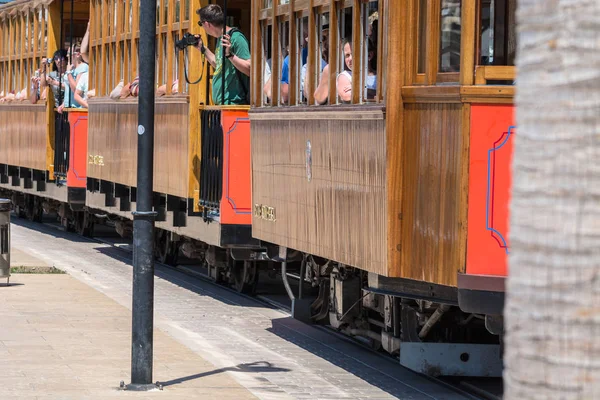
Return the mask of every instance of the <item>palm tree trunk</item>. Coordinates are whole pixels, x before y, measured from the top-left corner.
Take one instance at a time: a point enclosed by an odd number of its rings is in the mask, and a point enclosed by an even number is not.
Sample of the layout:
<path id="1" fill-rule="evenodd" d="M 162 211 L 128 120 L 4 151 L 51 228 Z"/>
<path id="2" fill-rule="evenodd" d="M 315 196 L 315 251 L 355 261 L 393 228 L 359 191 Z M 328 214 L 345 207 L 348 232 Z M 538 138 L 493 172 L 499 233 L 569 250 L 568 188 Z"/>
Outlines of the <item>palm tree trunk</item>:
<path id="1" fill-rule="evenodd" d="M 600 398 L 600 0 L 519 0 L 517 13 L 518 35 L 517 131 L 513 167 L 513 188 L 511 206 L 511 237 L 510 274 L 507 284 L 505 355 L 505 399 L 585 399 Z"/>

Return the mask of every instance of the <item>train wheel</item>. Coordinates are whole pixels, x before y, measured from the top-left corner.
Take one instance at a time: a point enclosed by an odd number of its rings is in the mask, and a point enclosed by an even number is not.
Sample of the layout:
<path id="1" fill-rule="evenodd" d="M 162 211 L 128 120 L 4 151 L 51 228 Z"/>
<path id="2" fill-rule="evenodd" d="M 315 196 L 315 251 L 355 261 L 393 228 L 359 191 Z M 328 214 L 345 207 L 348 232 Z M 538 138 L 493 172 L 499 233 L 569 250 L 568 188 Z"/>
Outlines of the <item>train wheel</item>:
<path id="1" fill-rule="evenodd" d="M 162 229 L 157 229 L 155 236 L 155 255 L 157 260 L 161 263 L 171 265 L 175 265 L 177 261 L 178 249 L 177 242 L 173 242 L 170 232 Z"/>
<path id="2" fill-rule="evenodd" d="M 24 210 L 25 216 L 29 221 L 36 222 L 42 222 L 43 210 L 39 201 L 36 196 L 27 195 L 25 198 L 25 205 Z"/>
<path id="3" fill-rule="evenodd" d="M 80 235 L 86 237 L 93 237 L 94 224 L 92 216 L 88 211 L 81 211 L 75 213 L 74 221 L 75 231 Z"/>
<path id="4" fill-rule="evenodd" d="M 240 293 L 249 294 L 253 294 L 255 293 L 258 280 L 258 267 L 256 261 L 234 261 L 232 266 L 233 284 L 235 289 Z"/>

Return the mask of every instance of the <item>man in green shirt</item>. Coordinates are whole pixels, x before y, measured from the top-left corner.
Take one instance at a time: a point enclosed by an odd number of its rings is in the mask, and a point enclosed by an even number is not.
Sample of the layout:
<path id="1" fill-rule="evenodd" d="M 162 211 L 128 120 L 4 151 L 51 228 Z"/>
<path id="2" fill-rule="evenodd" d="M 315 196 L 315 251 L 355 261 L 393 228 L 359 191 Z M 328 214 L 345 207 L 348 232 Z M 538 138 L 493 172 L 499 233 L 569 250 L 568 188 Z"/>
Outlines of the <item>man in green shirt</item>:
<path id="1" fill-rule="evenodd" d="M 213 102 L 218 105 L 241 105 L 248 104 L 250 83 L 250 51 L 247 39 L 238 29 L 227 26 L 225 35 L 223 36 L 224 14 L 220 6 L 212 4 L 196 10 L 200 17 L 199 25 L 211 36 L 219 39 L 214 53 L 206 48 L 200 40 L 197 47 L 204 55 L 214 69 L 212 85 L 212 94 Z M 223 85 L 225 85 L 224 98 L 223 97 Z M 225 53 L 223 58 L 222 51 L 223 46 Z"/>

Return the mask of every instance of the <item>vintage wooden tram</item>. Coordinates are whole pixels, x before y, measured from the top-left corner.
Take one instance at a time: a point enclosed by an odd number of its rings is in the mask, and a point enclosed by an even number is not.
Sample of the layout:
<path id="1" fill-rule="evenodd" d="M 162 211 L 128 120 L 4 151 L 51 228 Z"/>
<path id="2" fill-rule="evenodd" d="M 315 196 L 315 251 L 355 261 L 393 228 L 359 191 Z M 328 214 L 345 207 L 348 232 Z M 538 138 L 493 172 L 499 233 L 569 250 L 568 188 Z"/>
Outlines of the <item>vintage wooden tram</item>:
<path id="1" fill-rule="evenodd" d="M 166 87 L 156 103 L 154 206 L 159 215 L 156 245 L 159 260 L 173 263 L 178 253 L 205 260 L 214 279 L 228 278 L 239 290 L 253 290 L 261 266 L 279 267 L 297 318 L 331 325 L 348 334 L 367 338 L 374 345 L 399 356 L 401 364 L 428 374 L 498 376 L 501 372 L 502 312 L 508 250 L 508 202 L 512 153 L 515 32 L 515 0 L 292 0 L 228 1 L 228 24 L 240 27 L 252 43 L 251 107 L 213 106 L 210 99 L 211 73 L 197 51 L 177 52 L 173 44 L 186 32 L 198 33 L 214 47 L 198 26 L 195 10 L 210 2 L 203 0 L 168 0 L 157 2 L 157 85 Z M 13 100 L 0 103 L 0 188 L 11 193 L 20 212 L 35 220 L 42 210 L 59 212 L 65 224 L 84 234 L 105 216 L 115 221 L 120 234 L 131 233 L 131 213 L 135 208 L 137 98 L 112 99 L 109 95 L 120 82 L 132 82 L 137 74 L 138 2 L 117 0 L 29 1 L 0 6 L 0 89 L 4 94 L 25 88 L 41 56 L 51 56 L 71 31 L 80 32 L 90 20 L 90 84 L 97 96 L 89 101 L 89 111 L 69 109 L 66 132 L 57 129 L 54 99 L 36 104 Z M 315 293 L 294 293 L 287 278 L 294 275 Z M 338 90 L 338 75 L 345 75 L 350 82 L 344 97 Z M 190 78 L 199 84 L 186 84 L 185 68 Z"/>

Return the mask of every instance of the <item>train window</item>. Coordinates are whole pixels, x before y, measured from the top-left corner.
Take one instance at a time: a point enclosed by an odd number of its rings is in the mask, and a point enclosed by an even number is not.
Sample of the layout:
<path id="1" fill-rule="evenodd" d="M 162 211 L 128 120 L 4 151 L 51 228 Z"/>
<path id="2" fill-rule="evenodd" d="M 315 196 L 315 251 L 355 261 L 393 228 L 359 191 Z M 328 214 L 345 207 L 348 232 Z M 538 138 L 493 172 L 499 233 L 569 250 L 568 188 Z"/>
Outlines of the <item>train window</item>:
<path id="1" fill-rule="evenodd" d="M 271 79 L 279 78 L 283 84 L 262 86 L 260 82 L 254 85 L 254 90 L 263 89 L 267 99 L 274 98 L 272 105 L 305 105 L 312 106 L 345 103 L 358 104 L 371 101 L 381 101 L 383 97 L 381 85 L 383 44 L 381 39 L 385 30 L 380 25 L 383 3 L 379 0 L 353 1 L 349 0 L 339 1 L 324 0 L 312 3 L 306 2 L 271 1 L 263 0 L 255 8 L 256 28 L 261 31 L 262 42 L 253 46 L 254 62 L 263 64 L 263 80 L 265 66 L 271 67 Z M 279 22 L 273 29 L 274 40 L 265 37 L 267 24 L 274 19 Z M 348 90 L 342 97 L 338 91 L 338 82 L 342 78 Z M 252 105 L 265 105 L 269 102 L 255 97 Z M 272 55 L 265 46 L 270 42 L 273 48 Z M 256 74 L 255 80 L 262 74 Z"/>
<path id="2" fill-rule="evenodd" d="M 293 104 L 306 104 L 307 98 L 305 91 L 305 85 L 308 56 L 308 38 L 309 34 L 308 23 L 308 16 L 296 18 L 296 36 L 298 43 L 295 60 L 296 60 L 296 70 L 300 75 L 299 79 L 296 79 L 295 86 L 296 84 L 296 97 L 293 101 Z"/>
<path id="3" fill-rule="evenodd" d="M 268 105 L 272 104 L 272 90 L 273 86 L 272 79 L 272 54 L 270 45 L 272 42 L 271 38 L 272 32 L 272 26 L 266 21 L 262 21 L 261 26 L 261 34 L 262 44 L 261 48 L 263 56 L 261 62 L 262 71 L 261 76 L 262 80 L 259 86 L 263 91 L 262 101 L 261 105 Z"/>
<path id="4" fill-rule="evenodd" d="M 475 84 L 499 84 L 510 85 L 514 84 L 516 73 L 514 65 L 516 49 L 516 39 L 515 20 L 516 0 L 480 0 L 478 4 L 479 28 L 476 47 L 476 69 Z"/>
<path id="5" fill-rule="evenodd" d="M 439 67 L 439 72 L 459 72 L 460 68 L 461 23 L 461 0 L 441 0 L 440 40 Z"/>
<path id="6" fill-rule="evenodd" d="M 279 43 L 280 59 L 282 60 L 280 94 L 279 92 L 280 102 L 283 105 L 289 105 L 289 86 L 294 83 L 290 81 L 290 48 L 289 33 L 290 33 L 288 21 L 279 21 Z"/>
<path id="7" fill-rule="evenodd" d="M 313 59 L 313 70 L 310 69 L 310 62 L 307 65 L 306 81 L 312 80 L 314 88 L 315 86 L 313 105 L 327 104 L 329 99 L 329 86 L 331 82 L 330 76 L 325 74 L 326 70 L 323 66 L 329 64 L 329 48 L 331 44 L 329 40 L 329 12 L 325 12 L 317 14 L 316 23 L 316 32 L 318 36 L 318 45 L 315 52 L 311 54 L 310 50 L 308 57 Z M 309 85 L 309 92 L 311 90 Z"/>
<path id="8" fill-rule="evenodd" d="M 417 34 L 418 39 L 417 50 L 417 74 L 425 74 L 425 61 L 427 53 L 427 6 L 428 0 L 419 0 L 419 6 L 417 10 L 419 16 L 417 20 L 418 22 Z"/>

